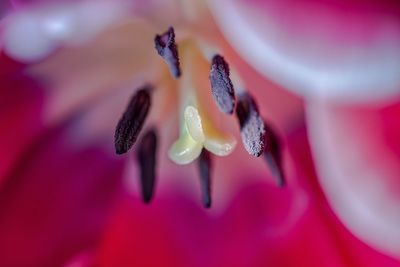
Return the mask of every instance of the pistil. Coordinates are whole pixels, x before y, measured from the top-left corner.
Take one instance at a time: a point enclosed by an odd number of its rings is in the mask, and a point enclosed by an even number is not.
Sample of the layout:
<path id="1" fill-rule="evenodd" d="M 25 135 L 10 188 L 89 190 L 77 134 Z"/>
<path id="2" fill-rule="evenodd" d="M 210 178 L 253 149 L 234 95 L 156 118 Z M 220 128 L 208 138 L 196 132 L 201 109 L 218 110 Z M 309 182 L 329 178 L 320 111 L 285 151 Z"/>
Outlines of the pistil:
<path id="1" fill-rule="evenodd" d="M 215 154 L 221 156 L 226 156 L 232 152 L 236 144 L 236 140 L 230 135 L 222 132 L 215 127 L 204 109 L 199 108 L 207 105 L 198 102 L 197 94 L 199 89 L 193 84 L 193 75 L 201 75 L 202 73 L 195 73 L 194 64 L 199 64 L 200 60 L 206 60 L 203 58 L 199 58 L 200 53 L 196 44 L 189 41 L 182 46 L 182 59 L 184 74 L 180 81 L 181 103 L 181 133 L 179 138 L 172 146 L 170 150 L 170 158 L 179 164 L 185 164 L 189 163 L 198 157 L 203 147 Z"/>
<path id="2" fill-rule="evenodd" d="M 190 44 L 189 41 L 181 44 L 182 58 L 184 74 L 179 81 L 180 107 L 180 132 L 178 140 L 174 142 L 169 151 L 169 158 L 178 164 L 188 164 L 195 160 L 200 154 L 203 146 L 202 142 L 195 140 L 189 131 L 186 121 L 185 111 L 188 109 L 196 110 L 197 100 L 191 76 L 192 74 L 192 66 L 190 48 Z M 189 126 L 195 126 L 195 124 L 201 123 L 201 118 L 193 118 L 197 121 L 192 123 L 189 122 Z M 196 128 L 194 127 L 189 129 Z"/>

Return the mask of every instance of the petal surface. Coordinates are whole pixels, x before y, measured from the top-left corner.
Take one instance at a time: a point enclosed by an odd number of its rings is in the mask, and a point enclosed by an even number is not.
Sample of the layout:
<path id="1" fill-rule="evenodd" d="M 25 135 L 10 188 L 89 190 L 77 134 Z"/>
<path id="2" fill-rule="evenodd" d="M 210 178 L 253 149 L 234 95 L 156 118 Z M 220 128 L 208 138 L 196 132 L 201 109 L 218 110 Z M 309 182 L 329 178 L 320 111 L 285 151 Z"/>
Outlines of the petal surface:
<path id="1" fill-rule="evenodd" d="M 308 0 L 294 1 L 286 0 L 280 1 L 262 0 L 240 1 L 222 0 L 224 1 L 209 1 L 214 16 L 227 38 L 242 57 L 262 74 L 290 90 L 307 97 L 317 96 L 342 101 L 365 101 L 380 98 L 390 99 L 392 95 L 398 95 L 400 90 L 400 54 L 397 49 L 400 45 L 400 4 L 396 1 L 330 1 Z"/>
<path id="2" fill-rule="evenodd" d="M 203 209 L 194 197 L 187 195 L 182 187 L 176 186 L 163 191 L 160 197 L 153 202 L 151 206 L 144 206 L 138 197 L 125 196 L 121 198 L 104 234 L 101 244 L 96 254 L 98 266 L 119 266 L 125 264 L 139 266 L 232 266 L 236 267 L 247 266 L 325 266 L 333 267 L 348 266 L 397 266 L 397 261 L 381 254 L 362 243 L 343 227 L 331 210 L 318 185 L 312 166 L 311 155 L 307 145 L 305 128 L 296 130 L 289 138 L 288 147 L 293 160 L 298 161 L 294 171 L 290 173 L 290 187 L 282 190 L 266 182 L 246 183 L 234 194 L 226 208 L 218 211 Z M 251 181 L 256 175 L 263 179 L 260 169 L 244 171 L 237 167 L 241 180 Z"/>
<path id="3" fill-rule="evenodd" d="M 94 246 L 103 226 L 112 201 L 119 189 L 122 166 L 121 161 L 113 158 L 102 150 L 92 146 L 82 148 L 72 145 L 68 133 L 64 127 L 45 134 L 26 152 L 1 188 L 0 197 L 0 266 L 59 266 L 80 251 Z"/>
<path id="4" fill-rule="evenodd" d="M 0 55 L 0 81 L 1 85 L 0 94 L 0 146 L 2 151 L 0 155 L 0 189 L 3 182 L 7 179 L 10 172 L 15 167 L 22 156 L 29 146 L 33 143 L 35 139 L 44 129 L 44 125 L 42 116 L 44 98 L 45 98 L 42 85 L 23 74 L 25 66 L 17 63 L 8 57 L 2 52 Z"/>
<path id="5" fill-rule="evenodd" d="M 398 137 L 400 133 L 400 128 L 397 121 L 400 113 L 400 107 L 399 103 L 386 107 L 356 106 L 337 105 L 321 102 L 309 103 L 307 110 L 307 121 L 316 165 L 320 175 L 319 179 L 330 203 L 344 224 L 357 236 L 370 245 L 385 253 L 395 256 L 400 258 L 400 231 L 398 227 L 400 220 L 400 182 L 398 178 L 400 174 L 400 156 L 399 152 L 400 144 Z"/>

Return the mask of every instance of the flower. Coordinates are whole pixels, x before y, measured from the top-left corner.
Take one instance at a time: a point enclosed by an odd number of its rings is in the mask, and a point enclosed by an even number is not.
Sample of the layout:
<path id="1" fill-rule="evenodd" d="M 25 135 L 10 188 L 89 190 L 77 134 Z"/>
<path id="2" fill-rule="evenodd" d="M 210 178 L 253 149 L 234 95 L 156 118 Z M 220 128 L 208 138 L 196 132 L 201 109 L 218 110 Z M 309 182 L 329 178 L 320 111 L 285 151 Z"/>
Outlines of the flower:
<path id="1" fill-rule="evenodd" d="M 107 81 L 114 79 L 119 83 L 126 83 L 131 79 L 146 79 L 149 84 L 136 92 L 132 97 L 116 128 L 115 135 L 115 146 L 117 155 L 127 153 L 136 142 L 148 117 L 159 118 L 163 116 L 172 117 L 177 110 L 180 123 L 179 137 L 171 146 L 168 153 L 171 160 L 178 164 L 189 164 L 199 157 L 203 148 L 218 156 L 228 156 L 236 146 L 236 140 L 232 134 L 220 130 L 225 127 L 220 120 L 229 120 L 219 114 L 218 109 L 229 115 L 233 113 L 235 105 L 235 95 L 233 87 L 239 92 L 237 114 L 240 124 L 244 144 L 249 153 L 259 158 L 265 149 L 265 156 L 270 158 L 269 163 L 283 184 L 283 176 L 279 143 L 273 131 L 266 127 L 265 123 L 258 110 L 256 102 L 245 91 L 245 86 L 238 75 L 219 53 L 218 42 L 214 42 L 204 33 L 191 34 L 190 29 L 198 27 L 196 22 L 188 21 L 184 14 L 178 29 L 183 36 L 176 35 L 173 27 L 158 35 L 150 22 L 144 20 L 121 19 L 128 16 L 125 9 L 129 7 L 128 2 L 80 2 L 68 5 L 49 5 L 33 7 L 27 11 L 18 12 L 5 20 L 4 44 L 6 53 L 17 59 L 27 61 L 35 61 L 52 53 L 61 45 L 78 45 L 109 25 L 118 28 L 132 29 L 132 37 L 139 36 L 145 40 L 141 45 L 133 48 L 132 59 L 138 70 L 147 70 L 141 74 L 131 69 L 127 69 L 127 77 L 105 77 Z M 45 61 L 37 66 L 30 67 L 33 75 L 42 79 L 55 78 L 53 66 L 47 67 L 49 63 Z M 83 24 L 83 28 L 78 26 L 88 18 L 82 16 L 93 16 L 89 7 L 100 12 L 107 9 L 111 12 L 107 16 L 95 15 L 96 26 Z M 89 90 L 85 88 L 58 90 L 63 94 L 65 90 L 73 91 L 70 99 Z M 212 105 L 211 95 L 206 91 L 207 83 L 211 84 L 214 99 L 217 105 Z M 156 64 L 157 60 L 153 45 L 166 64 Z M 79 76 L 76 81 L 84 84 L 89 78 Z M 102 86 L 108 91 L 113 85 L 103 82 Z M 37 25 L 26 34 L 21 31 L 33 25 Z M 32 46 L 26 47 L 24 39 L 31 39 Z M 56 68 L 66 64 L 66 60 L 61 59 Z M 170 103 L 180 102 L 178 110 Z M 154 45 L 148 41 L 153 34 L 154 38 Z M 65 106 L 66 99 L 63 95 L 60 100 Z M 59 102 L 54 110 L 60 112 Z M 154 157 L 153 155 L 142 154 L 142 156 Z M 83 59 L 88 60 L 88 56 L 84 54 Z M 167 97 L 175 99 L 166 102 Z M 52 82 L 60 82 L 58 77 Z M 158 130 L 153 125 L 153 132 Z M 160 121 L 159 125 L 163 126 L 164 122 Z M 270 146 L 277 150 L 272 152 Z M 90 83 L 91 91 L 94 85 Z M 151 177 L 157 172 L 153 171 Z M 141 53 L 142 61 L 139 60 Z M 95 88 L 97 94 L 99 89 Z"/>
<path id="2" fill-rule="evenodd" d="M 1 157 L 2 174 L 0 194 L 0 266 L 131 266 L 156 265 L 169 266 L 271 266 L 374 265 L 395 266 L 396 261 L 363 244 L 342 226 L 330 209 L 316 180 L 303 124 L 301 100 L 258 75 L 238 57 L 219 34 L 203 2 L 151 1 L 147 3 L 118 1 L 31 4 L 15 1 L 16 10 L 4 19 L 2 33 L 2 78 L 6 87 L 7 106 L 2 115 L 13 123 L 4 130 L 3 141 L 10 153 Z M 287 150 L 282 151 L 278 138 L 263 116 L 283 129 Z M 209 207 L 214 196 L 213 209 L 205 210 L 196 203 L 198 191 L 192 177 L 200 178 L 203 206 Z M 270 181 L 274 175 L 283 186 L 282 166 L 287 174 L 288 188 L 276 188 Z M 144 202 L 153 202 L 145 206 L 138 200 L 137 191 L 141 191 Z M 240 136 L 243 145 L 236 145 L 236 136 Z M 272 169 L 268 173 L 263 157 Z M 196 160 L 198 165 L 186 164 Z M 262 84 L 267 90 L 258 90 Z M 8 57 L 25 63 L 19 64 Z"/>

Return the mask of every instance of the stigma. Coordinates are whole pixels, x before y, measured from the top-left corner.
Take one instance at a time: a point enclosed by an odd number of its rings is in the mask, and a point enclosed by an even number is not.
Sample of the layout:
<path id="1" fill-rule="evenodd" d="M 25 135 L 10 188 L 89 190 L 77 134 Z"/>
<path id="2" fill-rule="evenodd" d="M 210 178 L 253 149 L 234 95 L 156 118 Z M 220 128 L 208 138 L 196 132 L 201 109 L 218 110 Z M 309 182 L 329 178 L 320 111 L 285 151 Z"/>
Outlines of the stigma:
<path id="1" fill-rule="evenodd" d="M 134 148 L 140 171 L 140 179 L 142 196 L 144 203 L 149 203 L 153 198 L 154 188 L 156 184 L 157 162 L 157 139 L 161 130 L 154 125 L 140 138 L 142 127 L 146 128 L 147 117 L 149 116 L 151 107 L 159 105 L 159 103 L 152 104 L 152 97 L 153 91 L 162 90 L 175 90 L 164 94 L 174 94 L 178 97 L 176 112 L 179 119 L 179 126 L 176 139 L 170 146 L 168 153 L 169 159 L 178 165 L 183 165 L 195 163 L 198 167 L 198 174 L 200 182 L 200 193 L 203 206 L 207 208 L 211 207 L 213 159 L 217 157 L 227 157 L 233 152 L 237 145 L 237 140 L 234 134 L 224 129 L 215 117 L 225 120 L 236 120 L 240 131 L 242 144 L 249 155 L 249 160 L 253 158 L 264 158 L 280 187 L 286 183 L 283 172 L 280 143 L 276 134 L 263 118 L 259 111 L 256 99 L 246 92 L 245 86 L 236 71 L 228 63 L 219 50 L 215 50 L 210 54 L 209 46 L 204 46 L 204 40 L 198 40 L 194 37 L 187 37 L 177 42 L 174 28 L 170 27 L 164 33 L 156 34 L 154 39 L 155 49 L 167 68 L 174 86 L 166 88 L 160 85 L 145 85 L 134 93 L 116 127 L 115 136 L 115 148 L 117 154 L 123 154 Z M 199 78 L 208 77 L 206 84 L 196 82 Z M 202 65 L 208 66 L 208 70 L 198 67 Z M 212 112 L 213 108 L 220 114 L 216 115 Z M 136 139 L 140 143 L 135 150 Z M 164 76 L 160 81 L 166 81 Z"/>

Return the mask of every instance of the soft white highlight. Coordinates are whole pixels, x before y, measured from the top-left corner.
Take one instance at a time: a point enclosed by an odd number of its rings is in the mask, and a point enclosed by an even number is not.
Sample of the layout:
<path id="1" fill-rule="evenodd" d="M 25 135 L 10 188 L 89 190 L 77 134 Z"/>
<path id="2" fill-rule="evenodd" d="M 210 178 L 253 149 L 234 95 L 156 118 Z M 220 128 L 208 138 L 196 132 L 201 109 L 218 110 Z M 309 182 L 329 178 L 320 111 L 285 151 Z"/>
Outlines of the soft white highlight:
<path id="1" fill-rule="evenodd" d="M 43 5 L 37 6 L 12 13 L 4 19 L 3 48 L 8 55 L 17 60 L 28 63 L 40 60 L 52 53 L 58 47 L 62 45 L 69 45 L 88 41 L 106 28 L 120 20 L 127 14 L 128 10 L 123 1 L 83 1 L 78 3 L 70 3 Z"/>

